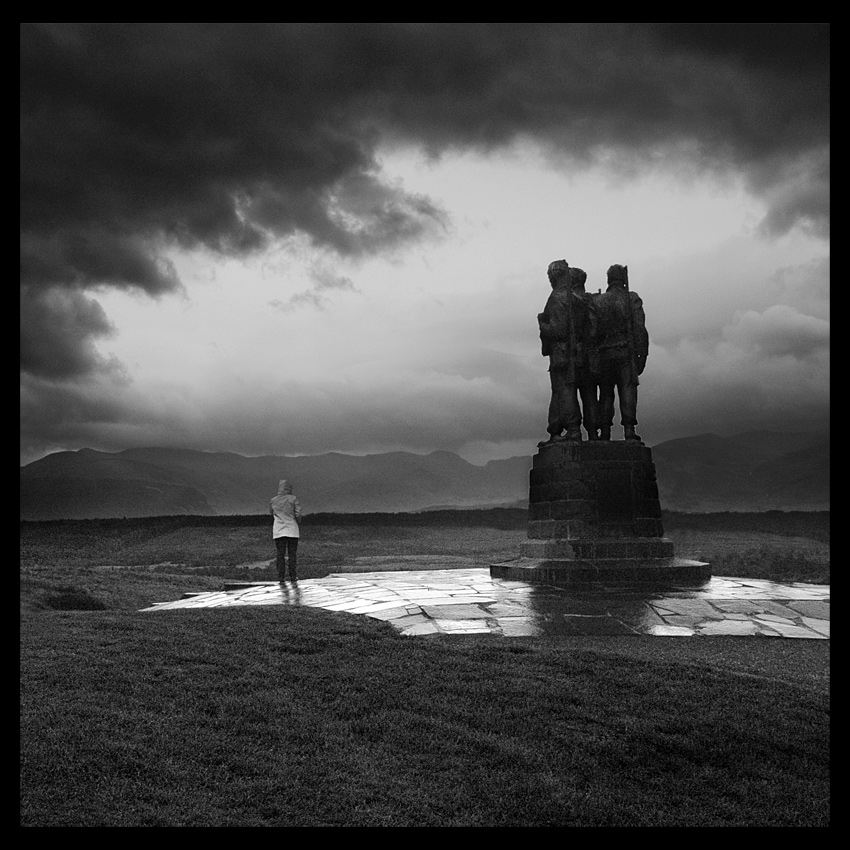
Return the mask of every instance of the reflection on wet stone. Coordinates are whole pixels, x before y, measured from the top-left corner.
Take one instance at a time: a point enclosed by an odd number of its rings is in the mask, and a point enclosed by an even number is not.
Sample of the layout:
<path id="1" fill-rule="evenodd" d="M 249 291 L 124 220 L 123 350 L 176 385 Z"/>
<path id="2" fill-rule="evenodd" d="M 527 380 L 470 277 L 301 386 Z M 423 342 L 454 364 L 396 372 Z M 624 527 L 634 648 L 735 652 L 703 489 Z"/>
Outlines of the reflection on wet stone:
<path id="1" fill-rule="evenodd" d="M 649 633 L 651 626 L 660 625 L 665 623 L 664 619 L 647 603 L 640 601 L 635 601 L 628 605 L 623 605 L 615 603 L 609 607 L 609 613 L 615 618 L 632 628 L 638 633 Z"/>
<path id="2" fill-rule="evenodd" d="M 565 615 L 563 622 L 576 631 L 572 633 L 590 636 L 599 635 L 614 635 L 637 634 L 635 630 L 627 626 L 612 616 L 583 616 Z"/>
<path id="3" fill-rule="evenodd" d="M 545 593 L 533 593 L 529 598 L 529 606 L 538 613 L 543 614 L 548 613 L 586 615 L 603 615 L 607 614 L 606 602 L 605 598 L 589 598 L 572 595 Z"/>
<path id="4" fill-rule="evenodd" d="M 699 628 L 700 634 L 707 635 L 754 635 L 758 633 L 758 628 L 756 624 L 748 620 L 722 620 L 718 622 L 703 623 Z"/>
<path id="5" fill-rule="evenodd" d="M 406 637 L 447 634 L 492 634 L 506 637 L 576 635 L 716 636 L 729 635 L 821 639 L 829 639 L 829 586 L 783 585 L 752 579 L 713 578 L 700 588 L 681 588 L 664 592 L 631 588 L 580 591 L 510 580 L 490 579 L 486 568 L 441 571 L 382 572 L 332 575 L 322 579 L 302 580 L 296 588 L 275 583 L 242 583 L 218 592 L 192 594 L 181 599 L 151 606 L 147 611 L 189 608 L 252 605 L 310 606 L 385 621 Z"/>
<path id="6" fill-rule="evenodd" d="M 651 634 L 657 636 L 675 636 L 679 637 L 684 636 L 693 636 L 695 633 L 693 629 L 687 627 L 667 625 L 656 625 L 651 628 Z"/>
<path id="7" fill-rule="evenodd" d="M 535 636 L 543 633 L 543 629 L 537 620 L 532 618 L 506 617 L 499 620 L 499 625 L 502 635 L 506 637 L 516 637 Z"/>
<path id="8" fill-rule="evenodd" d="M 492 616 L 489 612 L 475 605 L 465 604 L 454 606 L 447 605 L 429 606 L 423 606 L 423 612 L 433 619 L 448 619 L 452 620 L 475 619 L 480 619 L 487 618 Z"/>

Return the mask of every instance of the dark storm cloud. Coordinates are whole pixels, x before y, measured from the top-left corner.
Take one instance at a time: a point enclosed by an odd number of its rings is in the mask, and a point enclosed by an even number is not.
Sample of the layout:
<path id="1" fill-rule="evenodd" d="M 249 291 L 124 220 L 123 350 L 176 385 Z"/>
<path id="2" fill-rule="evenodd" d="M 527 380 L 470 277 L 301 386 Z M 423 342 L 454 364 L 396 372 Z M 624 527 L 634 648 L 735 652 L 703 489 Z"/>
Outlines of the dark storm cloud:
<path id="1" fill-rule="evenodd" d="M 21 367 L 23 372 L 38 375 L 51 380 L 69 379 L 109 366 L 95 351 L 93 339 L 111 336 L 113 328 L 101 306 L 95 301 L 76 291 L 68 291 L 57 287 L 26 294 L 21 301 Z"/>
<path id="2" fill-rule="evenodd" d="M 672 164 L 678 151 L 695 167 L 742 174 L 748 187 L 769 203 L 764 232 L 777 235 L 800 223 L 825 236 L 828 219 L 829 34 L 828 25 L 458 24 L 25 24 L 21 29 L 21 254 L 25 323 L 25 369 L 38 376 L 73 375 L 98 366 L 90 342 L 105 331 L 106 319 L 78 294 L 84 287 L 117 286 L 159 295 L 180 286 L 175 274 L 158 259 L 158 247 L 169 243 L 231 255 L 251 253 L 279 237 L 304 236 L 315 246 L 350 257 L 385 252 L 442 231 L 448 219 L 436 203 L 386 181 L 375 155 L 380 144 L 415 143 L 435 156 L 452 149 L 490 150 L 524 137 L 534 138 L 563 163 Z M 40 346 L 68 356 L 63 367 L 36 351 Z M 322 286 L 304 293 L 305 302 L 318 303 Z"/>

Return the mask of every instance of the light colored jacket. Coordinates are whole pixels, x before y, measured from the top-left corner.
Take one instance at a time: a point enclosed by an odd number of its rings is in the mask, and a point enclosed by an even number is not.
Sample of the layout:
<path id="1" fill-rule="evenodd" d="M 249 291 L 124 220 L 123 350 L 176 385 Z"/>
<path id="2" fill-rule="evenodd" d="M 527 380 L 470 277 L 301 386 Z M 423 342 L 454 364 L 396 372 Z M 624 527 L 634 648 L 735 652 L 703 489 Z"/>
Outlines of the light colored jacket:
<path id="1" fill-rule="evenodd" d="M 279 483 L 278 495 L 271 499 L 269 511 L 274 518 L 272 538 L 285 537 L 300 537 L 299 524 L 302 514 L 297 497 L 292 494 L 292 485 L 283 478 Z"/>

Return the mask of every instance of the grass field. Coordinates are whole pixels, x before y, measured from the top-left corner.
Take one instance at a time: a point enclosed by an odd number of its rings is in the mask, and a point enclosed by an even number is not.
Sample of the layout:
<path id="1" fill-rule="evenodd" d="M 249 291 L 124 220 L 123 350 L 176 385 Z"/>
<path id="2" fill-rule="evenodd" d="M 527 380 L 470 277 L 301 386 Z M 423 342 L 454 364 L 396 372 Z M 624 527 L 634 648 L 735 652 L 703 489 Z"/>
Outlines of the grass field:
<path id="1" fill-rule="evenodd" d="M 274 551 L 268 517 L 165 517 L 133 520 L 88 520 L 21 523 L 21 581 L 23 606 L 61 607 L 63 597 L 70 606 L 74 593 L 87 594 L 107 608 L 135 610 L 188 593 L 220 588 L 222 579 L 275 580 Z M 516 557 L 526 529 L 527 512 L 498 510 L 415 515 L 316 515 L 304 523 L 299 551 L 299 575 L 303 578 L 321 577 L 333 572 L 353 572 L 377 569 L 429 569 L 484 566 Z M 829 584 L 829 514 L 668 514 L 664 529 L 675 542 L 677 556 L 710 562 L 714 574 Z"/>
<path id="2" fill-rule="evenodd" d="M 194 591 L 220 588 L 222 577 L 266 577 L 273 552 L 268 528 L 260 521 L 165 518 L 155 521 L 21 524 L 21 824 L 25 826 L 569 826 L 657 825 L 824 826 L 829 824 L 829 641 L 740 638 L 685 639 L 675 638 L 401 638 L 389 625 L 361 617 L 306 608 L 218 609 L 140 614 L 138 608 Z M 485 526 L 478 517 L 467 526 L 416 526 L 400 520 L 304 524 L 302 548 L 304 577 L 380 565 L 480 566 L 515 554 L 522 529 Z M 829 536 L 800 520 L 776 522 L 705 519 L 665 524 L 681 555 L 727 564 L 729 576 L 747 567 L 766 579 L 829 581 Z"/>

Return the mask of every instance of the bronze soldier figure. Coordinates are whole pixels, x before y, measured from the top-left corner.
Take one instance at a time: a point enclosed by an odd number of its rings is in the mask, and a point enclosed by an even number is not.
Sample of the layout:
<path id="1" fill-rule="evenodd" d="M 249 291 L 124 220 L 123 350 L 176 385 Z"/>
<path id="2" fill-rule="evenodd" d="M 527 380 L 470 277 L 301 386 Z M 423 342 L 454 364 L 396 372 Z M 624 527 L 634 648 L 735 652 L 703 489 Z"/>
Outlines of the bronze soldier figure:
<path id="1" fill-rule="evenodd" d="M 599 387 L 599 413 L 600 439 L 609 441 L 614 417 L 614 397 L 616 389 L 625 440 L 641 440 L 635 431 L 636 419 L 638 376 L 643 372 L 648 354 L 649 343 L 642 300 L 636 292 L 628 290 L 628 267 L 614 264 L 607 271 L 608 286 L 606 292 L 593 296 L 593 344 L 592 365 Z"/>
<path id="2" fill-rule="evenodd" d="M 559 441 L 582 441 L 581 427 L 582 421 L 590 439 L 597 439 L 596 382 L 588 367 L 587 355 L 590 330 L 590 318 L 589 311 L 591 296 L 585 292 L 586 271 L 576 268 L 570 268 L 565 260 L 557 260 L 548 265 L 548 275 L 552 290 L 542 313 L 537 315 L 543 355 L 550 358 L 549 370 L 552 394 L 549 409 L 547 430 L 550 439 L 539 443 L 540 447 Z M 578 400 L 581 395 L 581 408 Z"/>

